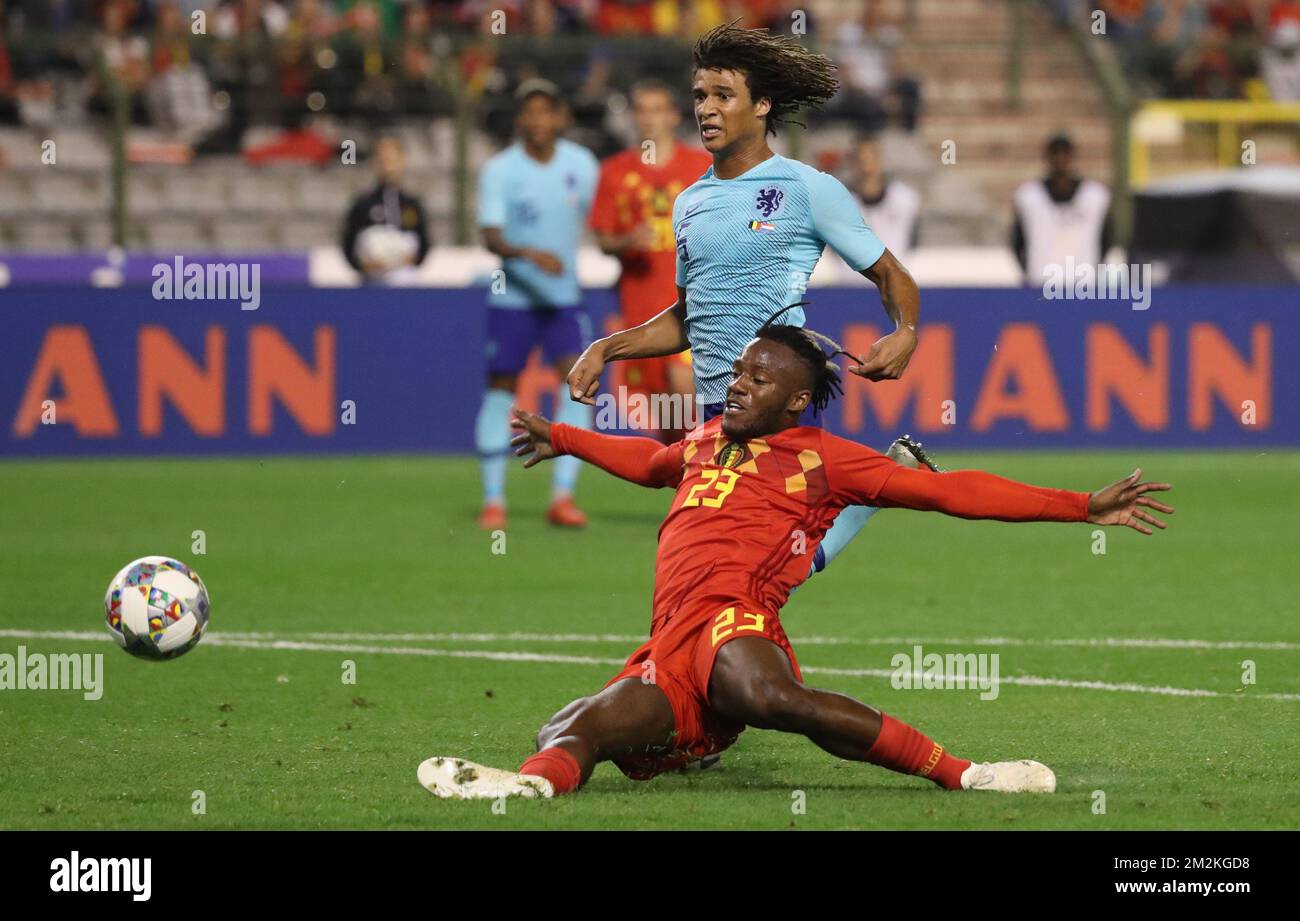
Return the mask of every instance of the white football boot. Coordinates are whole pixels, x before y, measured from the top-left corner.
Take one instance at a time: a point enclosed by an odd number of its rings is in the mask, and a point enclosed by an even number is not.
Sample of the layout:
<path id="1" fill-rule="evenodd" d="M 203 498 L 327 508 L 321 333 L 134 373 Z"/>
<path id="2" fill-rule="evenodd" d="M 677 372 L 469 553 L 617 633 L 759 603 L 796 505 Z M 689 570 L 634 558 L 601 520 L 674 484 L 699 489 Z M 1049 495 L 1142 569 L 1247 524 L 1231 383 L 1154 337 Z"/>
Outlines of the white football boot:
<path id="1" fill-rule="evenodd" d="M 555 793 L 551 782 L 543 777 L 488 767 L 458 758 L 437 757 L 426 760 L 419 765 L 417 777 L 424 788 L 440 798 L 459 799 L 498 799 L 503 797 L 552 798 Z"/>
<path id="2" fill-rule="evenodd" d="M 946 470 L 938 465 L 924 448 L 920 442 L 914 439 L 908 434 L 904 434 L 895 439 L 887 450 L 886 455 L 897 463 L 915 469 L 924 466 L 937 473 L 942 473 Z"/>
<path id="3" fill-rule="evenodd" d="M 1020 760 L 1008 762 L 973 763 L 961 774 L 962 789 L 973 790 L 984 790 L 1011 793 L 1053 793 L 1056 788 L 1056 779 L 1052 770 L 1039 762 L 1031 760 Z"/>

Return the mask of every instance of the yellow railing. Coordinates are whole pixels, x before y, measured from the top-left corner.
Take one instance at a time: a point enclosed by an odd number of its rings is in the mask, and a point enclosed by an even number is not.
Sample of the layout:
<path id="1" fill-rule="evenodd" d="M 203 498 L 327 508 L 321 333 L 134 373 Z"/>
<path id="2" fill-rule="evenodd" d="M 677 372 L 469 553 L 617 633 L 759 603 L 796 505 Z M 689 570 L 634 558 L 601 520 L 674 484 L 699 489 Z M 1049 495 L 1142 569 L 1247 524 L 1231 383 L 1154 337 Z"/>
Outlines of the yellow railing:
<path id="1" fill-rule="evenodd" d="M 1180 143 L 1187 124 L 1207 124 L 1216 127 L 1216 159 L 1218 167 L 1226 169 L 1235 168 L 1243 163 L 1241 129 L 1243 125 L 1292 125 L 1300 132 L 1300 103 L 1234 100 L 1153 100 L 1141 104 L 1132 116 L 1130 136 L 1130 174 L 1133 187 L 1141 187 L 1149 181 L 1151 168 L 1151 148 L 1159 144 Z"/>

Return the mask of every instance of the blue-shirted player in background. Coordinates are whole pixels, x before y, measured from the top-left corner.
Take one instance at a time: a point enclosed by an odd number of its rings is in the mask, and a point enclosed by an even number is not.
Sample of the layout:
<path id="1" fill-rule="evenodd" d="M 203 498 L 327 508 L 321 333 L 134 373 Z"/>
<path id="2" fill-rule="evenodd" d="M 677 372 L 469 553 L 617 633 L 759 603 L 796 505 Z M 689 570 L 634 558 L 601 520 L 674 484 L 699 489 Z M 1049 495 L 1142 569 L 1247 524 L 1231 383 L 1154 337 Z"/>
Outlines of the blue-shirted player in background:
<path id="1" fill-rule="evenodd" d="M 487 389 L 476 421 L 476 446 L 480 459 L 484 489 L 480 526 L 489 530 L 506 526 L 504 481 L 510 437 L 509 419 L 518 378 L 532 350 L 540 344 L 543 358 L 563 377 L 591 335 L 590 321 L 582 307 L 576 268 L 578 244 L 591 205 L 599 173 L 599 162 L 586 148 L 561 138 L 567 115 L 556 85 L 536 78 L 523 83 L 517 92 L 516 143 L 488 160 L 479 178 L 478 222 L 485 247 L 502 258 L 503 276 L 493 278 L 487 313 Z M 576 457 L 554 468 L 548 520 L 560 526 L 580 527 L 587 521 L 572 499 L 580 462 Z M 591 409 L 569 400 L 564 385 L 557 396 L 557 420 L 590 429 Z"/>
<path id="2" fill-rule="evenodd" d="M 733 363 L 758 329 L 781 307 L 801 301 L 809 278 L 827 244 L 853 268 L 875 283 L 895 331 L 876 341 L 851 372 L 873 381 L 901 378 L 916 347 L 920 292 L 910 275 L 865 224 L 853 196 L 838 180 L 803 163 L 775 155 L 766 137 L 802 107 L 823 105 L 839 89 L 832 62 L 788 37 L 723 24 L 700 37 L 693 50 L 693 97 L 702 144 L 714 157 L 713 167 L 677 198 L 672 222 L 677 243 L 677 303 L 642 325 L 591 343 L 567 376 L 572 400 L 591 403 L 607 361 L 673 354 L 691 348 L 697 394 L 705 419 L 722 412 Z M 819 547 L 810 570 L 819 571 L 844 548 L 877 509 L 857 506 L 843 510 Z M 917 444 L 901 438 L 891 452 L 904 462 L 916 460 L 934 469 Z M 803 326 L 803 310 L 797 307 L 782 315 L 785 323 Z"/>

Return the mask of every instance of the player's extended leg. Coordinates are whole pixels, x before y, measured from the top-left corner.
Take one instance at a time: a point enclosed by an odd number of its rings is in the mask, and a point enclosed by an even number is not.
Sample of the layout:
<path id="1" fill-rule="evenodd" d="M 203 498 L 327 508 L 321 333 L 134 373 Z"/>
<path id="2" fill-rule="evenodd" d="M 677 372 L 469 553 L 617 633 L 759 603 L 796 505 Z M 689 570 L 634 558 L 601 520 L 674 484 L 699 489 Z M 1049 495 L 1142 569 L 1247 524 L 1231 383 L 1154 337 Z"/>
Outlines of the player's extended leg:
<path id="1" fill-rule="evenodd" d="M 520 769 L 520 773 L 529 773 L 529 768 L 543 766 L 549 752 L 560 750 L 570 756 L 577 769 L 577 781 L 569 789 L 585 782 L 598 762 L 668 745 L 674 733 L 675 719 L 667 698 L 659 687 L 636 678 L 626 678 L 611 685 L 595 695 L 575 701 L 554 715 L 539 732 L 537 739 L 538 753 L 528 759 Z"/>
<path id="2" fill-rule="evenodd" d="M 498 798 L 502 796 L 548 797 L 572 792 L 585 782 L 598 762 L 669 745 L 676 724 L 668 699 L 656 685 L 643 683 L 638 677 L 616 682 L 595 695 L 575 700 L 555 714 L 537 735 L 537 753 L 527 758 L 516 772 L 496 769 L 453 758 L 431 758 L 421 764 L 418 774 L 422 786 L 443 798 Z"/>
<path id="3" fill-rule="evenodd" d="M 578 473 L 583 463 L 578 457 L 565 455 L 552 460 L 552 494 L 547 516 L 552 524 L 568 527 L 583 527 L 587 521 L 585 514 L 577 507 L 574 497 Z M 555 395 L 556 414 L 554 421 L 586 429 L 593 428 L 593 408 L 570 399 L 568 386 L 562 382 Z M 563 382 L 569 371 L 576 362 L 578 355 L 564 356 L 554 362 L 553 366 L 559 378 Z"/>
<path id="4" fill-rule="evenodd" d="M 808 687 L 798 680 L 784 651 L 765 637 L 746 637 L 730 641 L 718 650 L 709 682 L 709 705 L 724 717 L 757 728 L 802 734 L 831 754 L 847 760 L 866 761 L 897 772 L 925 777 L 947 789 L 984 789 L 1008 792 L 1053 792 L 1056 779 L 1048 767 L 1029 761 L 976 764 L 953 756 L 916 729 L 843 694 Z"/>
<path id="5" fill-rule="evenodd" d="M 483 505 L 479 520 L 480 527 L 489 530 L 503 528 L 506 524 L 504 488 L 510 437 L 509 420 L 517 380 L 516 375 L 505 373 L 488 373 L 487 386 L 476 420 L 475 439 L 483 483 Z"/>

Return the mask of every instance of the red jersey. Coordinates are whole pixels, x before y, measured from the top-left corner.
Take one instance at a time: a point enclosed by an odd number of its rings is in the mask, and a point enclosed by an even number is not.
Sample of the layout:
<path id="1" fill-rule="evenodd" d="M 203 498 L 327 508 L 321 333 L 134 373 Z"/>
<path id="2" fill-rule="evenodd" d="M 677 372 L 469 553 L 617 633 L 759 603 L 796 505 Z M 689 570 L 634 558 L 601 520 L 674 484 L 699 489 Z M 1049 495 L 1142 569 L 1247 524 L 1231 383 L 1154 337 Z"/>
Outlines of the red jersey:
<path id="1" fill-rule="evenodd" d="M 591 228 L 604 233 L 627 234 L 643 223 L 649 224 L 655 235 L 654 249 L 626 251 L 621 257 L 622 269 L 619 285 L 621 308 L 624 320 L 629 326 L 640 324 L 674 303 L 676 299 L 676 246 L 672 225 L 673 204 L 678 194 L 701 177 L 712 164 L 712 157 L 706 151 L 677 144 L 672 159 L 665 165 L 649 165 L 643 162 L 641 148 L 631 148 L 607 158 L 603 163 L 590 217 Z"/>
<path id="2" fill-rule="evenodd" d="M 865 505 L 939 511 L 956 517 L 1022 521 L 1086 521 L 1089 493 L 1030 486 L 980 471 L 957 471 L 940 474 L 904 467 L 876 451 L 814 427 L 798 426 L 761 439 L 735 441 L 722 434 L 719 416 L 693 431 L 683 440 L 667 446 L 648 438 L 610 436 L 553 423 L 550 441 L 557 451 L 578 456 L 620 477 L 647 486 L 674 486 L 677 492 L 659 532 L 652 626 L 696 595 L 733 595 L 754 600 L 771 613 L 779 612 L 793 588 L 806 580 L 814 551 L 839 511 L 846 506 Z"/>

